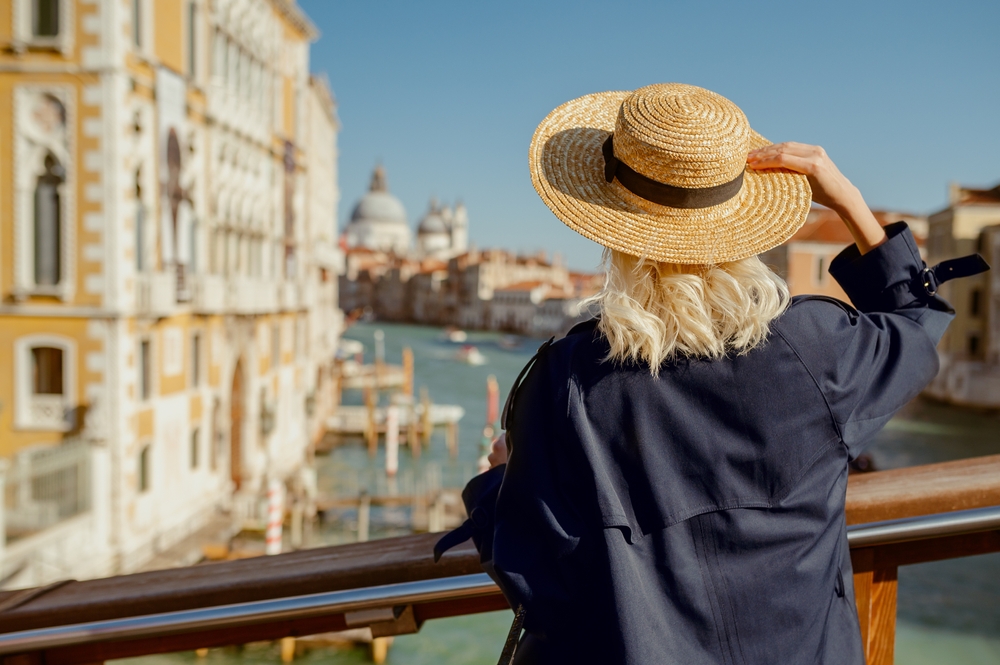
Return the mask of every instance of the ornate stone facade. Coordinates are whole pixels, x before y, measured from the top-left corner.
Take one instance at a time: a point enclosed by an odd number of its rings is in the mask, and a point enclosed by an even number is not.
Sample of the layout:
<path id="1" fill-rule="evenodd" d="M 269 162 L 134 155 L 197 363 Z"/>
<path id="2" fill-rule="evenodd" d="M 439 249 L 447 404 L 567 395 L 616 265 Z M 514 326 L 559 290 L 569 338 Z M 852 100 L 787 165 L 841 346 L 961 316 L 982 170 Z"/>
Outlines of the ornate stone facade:
<path id="1" fill-rule="evenodd" d="M 135 570 L 206 524 L 218 507 L 252 518 L 267 480 L 297 477 L 332 405 L 331 365 L 342 324 L 335 279 L 344 262 L 336 242 L 336 109 L 327 84 L 309 75 L 309 43 L 318 34 L 293 0 L 12 0 L 10 21 L 0 21 L 0 41 L 13 46 L 0 55 L 0 107 L 14 110 L 0 119 L 0 160 L 8 166 L 0 180 L 0 366 L 11 369 L 0 378 L 0 467 L 9 462 L 4 510 L 18 537 L 6 546 L 0 529 L 0 580 L 16 569 L 15 586 Z M 40 495 L 43 470 L 56 468 L 86 480 L 86 491 L 69 501 Z"/>

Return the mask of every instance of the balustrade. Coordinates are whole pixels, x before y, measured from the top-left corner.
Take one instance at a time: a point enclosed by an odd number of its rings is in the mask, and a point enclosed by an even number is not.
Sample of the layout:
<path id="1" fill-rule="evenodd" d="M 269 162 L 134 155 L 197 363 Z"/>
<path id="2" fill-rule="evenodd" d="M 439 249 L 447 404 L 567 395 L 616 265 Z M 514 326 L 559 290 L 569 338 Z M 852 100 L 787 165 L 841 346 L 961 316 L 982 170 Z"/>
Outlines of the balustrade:
<path id="1" fill-rule="evenodd" d="M 432 547 L 441 534 L 418 535 L 296 552 L 288 554 L 80 582 L 33 590 L 0 593 L 0 654 L 4 665 L 67 665 L 99 662 L 110 659 L 311 634 L 369 625 L 377 636 L 413 632 L 426 620 L 508 608 L 502 594 L 481 569 L 476 551 L 469 542 L 446 553 L 439 563 L 433 562 Z M 1000 455 L 850 477 L 848 489 L 847 516 L 859 616 L 868 665 L 891 665 L 894 657 L 897 569 L 903 565 L 1000 551 Z"/>

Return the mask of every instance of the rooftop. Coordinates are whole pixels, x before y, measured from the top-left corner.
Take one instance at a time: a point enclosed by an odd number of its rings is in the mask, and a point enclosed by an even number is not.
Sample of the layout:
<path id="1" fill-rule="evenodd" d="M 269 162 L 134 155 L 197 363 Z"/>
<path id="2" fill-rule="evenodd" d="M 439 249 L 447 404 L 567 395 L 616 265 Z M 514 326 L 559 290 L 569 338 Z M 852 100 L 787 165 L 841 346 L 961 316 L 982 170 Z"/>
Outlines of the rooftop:
<path id="1" fill-rule="evenodd" d="M 976 189 L 959 186 L 955 186 L 952 191 L 952 204 L 1000 204 L 1000 183 L 992 188 L 988 189 Z"/>
<path id="2" fill-rule="evenodd" d="M 547 282 L 539 281 L 523 281 L 506 286 L 494 290 L 505 292 L 530 291 L 543 286 L 548 286 Z"/>
<path id="3" fill-rule="evenodd" d="M 809 211 L 806 223 L 796 232 L 788 242 L 808 242 L 831 243 L 846 245 L 852 244 L 855 240 L 844 223 L 836 212 L 827 208 L 815 207 Z M 883 226 L 913 216 L 908 214 L 877 210 L 871 211 L 878 222 Z M 918 246 L 923 244 L 923 238 L 917 237 Z"/>

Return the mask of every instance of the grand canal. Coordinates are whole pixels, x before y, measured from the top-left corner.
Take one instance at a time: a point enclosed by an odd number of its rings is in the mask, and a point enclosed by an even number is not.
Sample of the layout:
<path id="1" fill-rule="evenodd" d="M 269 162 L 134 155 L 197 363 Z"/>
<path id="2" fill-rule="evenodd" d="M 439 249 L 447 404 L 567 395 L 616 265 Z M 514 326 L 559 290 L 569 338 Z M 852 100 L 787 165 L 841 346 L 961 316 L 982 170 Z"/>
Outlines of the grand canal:
<path id="1" fill-rule="evenodd" d="M 443 341 L 440 329 L 405 325 L 358 324 L 344 334 L 365 344 L 367 361 L 372 359 L 375 329 L 384 330 L 386 361 L 399 363 L 404 345 L 414 350 L 416 387 L 425 386 L 434 402 L 461 405 L 464 409 L 457 458 L 448 456 L 443 433 L 438 433 L 419 460 L 414 460 L 405 447 L 400 452 L 399 485 L 408 486 L 431 477 L 445 486 L 457 486 L 474 473 L 486 414 L 486 378 L 492 374 L 499 380 L 502 397 L 539 342 L 525 339 L 514 349 L 502 344 L 499 334 L 469 333 L 468 343 L 476 345 L 488 361 L 480 367 L 455 361 L 456 345 Z M 1000 554 L 900 568 L 896 660 L 898 665 L 994 665 L 1000 662 Z M 885 469 L 1000 453 L 1000 418 L 996 414 L 976 413 L 917 399 L 892 420 L 870 448 L 876 468 Z M 397 637 L 386 662 L 399 665 L 496 663 L 510 619 L 509 611 L 427 622 L 418 634 Z M 385 489 L 383 450 L 372 460 L 360 441 L 339 447 L 316 462 L 321 485 L 330 493 L 349 483 L 352 492 L 364 487 L 373 492 Z M 260 644 L 239 649 L 214 649 L 203 659 L 190 652 L 137 659 L 145 665 L 178 665 L 183 662 L 228 665 L 281 662 L 276 645 Z M 357 515 L 349 511 L 328 514 L 316 532 L 315 545 L 352 542 L 356 539 Z M 371 538 L 394 536 L 409 532 L 407 509 L 371 509 Z M 365 650 L 310 651 L 295 662 L 368 663 Z M 345 402 L 360 403 L 361 395 L 346 393 Z"/>

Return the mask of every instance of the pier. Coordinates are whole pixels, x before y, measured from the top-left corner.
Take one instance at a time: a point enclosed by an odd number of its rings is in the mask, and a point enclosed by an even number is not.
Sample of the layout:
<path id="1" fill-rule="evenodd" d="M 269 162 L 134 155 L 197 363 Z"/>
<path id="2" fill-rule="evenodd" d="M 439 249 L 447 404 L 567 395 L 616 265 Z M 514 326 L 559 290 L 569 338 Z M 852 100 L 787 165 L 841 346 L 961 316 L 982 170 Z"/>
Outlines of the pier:
<path id="1" fill-rule="evenodd" d="M 380 440 L 384 441 L 389 457 L 394 457 L 400 443 L 408 446 L 415 457 L 420 457 L 422 447 L 429 444 L 435 428 L 444 427 L 446 434 L 446 444 L 452 458 L 458 457 L 458 423 L 466 414 L 462 406 L 433 404 L 426 389 L 422 389 L 419 401 L 414 399 L 414 356 L 409 346 L 403 349 L 401 366 L 389 365 L 384 362 L 384 335 L 381 330 L 376 330 L 376 358 L 374 364 L 366 365 L 359 360 L 342 361 L 339 366 L 337 378 L 340 391 L 352 389 L 362 390 L 364 405 L 344 405 L 339 397 L 337 401 L 338 405 L 325 424 L 325 435 L 316 446 L 317 452 L 326 453 L 345 439 L 359 437 L 364 438 L 371 456 L 376 454 Z M 389 405 L 380 406 L 381 392 L 390 391 Z M 388 460 L 387 473 L 394 474 L 393 461 Z M 404 433 L 404 439 L 400 442 L 400 433 Z"/>

